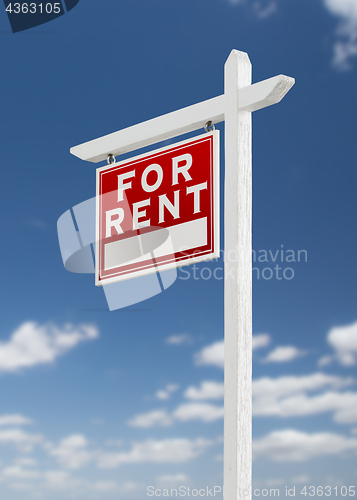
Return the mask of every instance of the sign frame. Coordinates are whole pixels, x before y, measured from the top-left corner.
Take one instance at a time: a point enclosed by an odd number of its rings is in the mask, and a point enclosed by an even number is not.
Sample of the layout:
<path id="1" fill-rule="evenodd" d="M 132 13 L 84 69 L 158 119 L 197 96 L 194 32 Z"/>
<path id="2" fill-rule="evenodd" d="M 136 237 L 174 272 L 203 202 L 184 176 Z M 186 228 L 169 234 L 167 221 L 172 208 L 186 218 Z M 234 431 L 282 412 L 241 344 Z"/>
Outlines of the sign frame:
<path id="1" fill-rule="evenodd" d="M 96 223 L 95 232 L 96 236 L 95 247 L 95 286 L 102 286 L 155 273 L 215 259 L 220 257 L 220 133 L 218 129 L 189 138 L 183 141 L 175 142 L 171 144 L 130 158 L 97 168 L 96 173 Z M 100 190 L 101 186 L 101 177 L 106 173 L 128 166 L 135 169 L 135 165 L 152 158 L 155 163 L 155 158 L 171 151 L 174 153 L 179 150 L 191 145 L 202 143 L 206 140 L 210 141 L 210 155 L 209 162 L 210 190 L 209 194 L 210 204 L 210 220 L 207 224 L 211 224 L 211 249 L 204 251 L 203 255 L 197 255 L 197 247 L 193 255 L 172 259 L 168 263 L 157 262 L 151 258 L 151 264 L 145 265 L 143 269 L 124 271 L 116 271 L 114 276 L 101 278 L 101 264 L 104 260 L 104 244 L 101 239 L 101 224 L 100 219 L 102 198 Z M 139 229 L 134 237 L 141 238 Z M 181 253 L 192 249 L 182 248 Z M 119 270 L 124 265 L 116 267 Z"/>

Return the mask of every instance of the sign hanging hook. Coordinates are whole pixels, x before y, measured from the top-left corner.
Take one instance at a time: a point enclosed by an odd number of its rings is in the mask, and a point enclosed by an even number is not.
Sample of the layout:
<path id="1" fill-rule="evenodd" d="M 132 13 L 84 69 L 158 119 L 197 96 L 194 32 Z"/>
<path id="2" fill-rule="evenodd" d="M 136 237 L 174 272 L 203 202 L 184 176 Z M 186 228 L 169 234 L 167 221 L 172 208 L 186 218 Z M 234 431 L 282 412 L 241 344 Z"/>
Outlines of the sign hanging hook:
<path id="1" fill-rule="evenodd" d="M 107 164 L 109 165 L 113 163 L 115 163 L 116 160 L 114 155 L 112 154 L 108 154 L 107 159 Z"/>
<path id="2" fill-rule="evenodd" d="M 211 131 L 214 131 L 215 129 L 215 127 L 212 121 L 207 121 L 204 127 L 204 128 L 207 133 Z"/>

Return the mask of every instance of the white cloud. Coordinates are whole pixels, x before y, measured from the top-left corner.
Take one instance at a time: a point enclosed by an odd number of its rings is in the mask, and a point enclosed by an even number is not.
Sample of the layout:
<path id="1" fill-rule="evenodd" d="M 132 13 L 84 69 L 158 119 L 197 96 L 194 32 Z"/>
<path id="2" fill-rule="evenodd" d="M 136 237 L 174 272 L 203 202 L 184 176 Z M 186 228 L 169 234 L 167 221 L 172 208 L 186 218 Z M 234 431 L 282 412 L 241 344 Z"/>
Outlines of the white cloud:
<path id="1" fill-rule="evenodd" d="M 185 474 L 179 473 L 177 474 L 165 475 L 157 477 L 156 481 L 161 487 L 172 488 L 176 487 L 180 485 L 187 485 L 189 480 L 189 479 Z"/>
<path id="2" fill-rule="evenodd" d="M 133 482 L 127 482 L 122 485 L 121 489 L 126 492 L 131 492 L 137 490 L 139 487 L 139 485 Z"/>
<path id="3" fill-rule="evenodd" d="M 34 459 L 30 457 L 21 457 L 16 460 L 16 464 L 20 466 L 28 467 L 32 467 L 37 465 L 37 460 Z"/>
<path id="4" fill-rule="evenodd" d="M 223 406 L 218 406 L 210 404 L 202 403 L 187 403 L 179 406 L 172 414 L 174 418 L 181 421 L 198 420 L 205 422 L 211 422 L 223 418 L 224 412 Z"/>
<path id="5" fill-rule="evenodd" d="M 268 17 L 277 11 L 277 4 L 275 0 L 271 0 L 268 4 L 263 5 L 260 1 L 256 0 L 253 4 L 254 11 L 257 16 L 257 17 L 262 19 Z"/>
<path id="6" fill-rule="evenodd" d="M 347 19 L 357 19 L 357 2 L 354 0 L 324 0 L 325 6 L 329 9 L 331 13 L 337 16 Z"/>
<path id="7" fill-rule="evenodd" d="M 148 428 L 156 426 L 171 426 L 175 420 L 178 421 L 184 422 L 192 420 L 199 420 L 206 423 L 214 421 L 223 417 L 223 406 L 216 406 L 211 404 L 201 403 L 186 403 L 179 406 L 170 414 L 164 409 L 155 410 L 147 413 L 139 414 L 135 416 L 127 422 L 129 426 L 144 428 Z"/>
<path id="8" fill-rule="evenodd" d="M 297 358 L 306 354 L 306 351 L 303 351 L 293 346 L 278 346 L 266 356 L 263 361 L 268 363 L 273 362 L 278 363 L 291 361 Z"/>
<path id="9" fill-rule="evenodd" d="M 327 366 L 331 364 L 334 358 L 333 356 L 328 355 L 321 357 L 318 361 L 318 366 L 321 367 Z"/>
<path id="10" fill-rule="evenodd" d="M 155 397 L 160 400 L 166 400 L 170 399 L 170 393 L 167 391 L 163 390 L 159 390 L 155 393 Z"/>
<path id="11" fill-rule="evenodd" d="M 191 336 L 190 335 L 186 333 L 182 333 L 182 334 L 171 335 L 165 339 L 165 343 L 171 345 L 181 345 L 185 344 L 187 345 L 192 344 L 193 340 Z"/>
<path id="12" fill-rule="evenodd" d="M 312 391 L 321 389 L 328 386 L 336 388 L 341 388 L 351 385 L 354 381 L 352 377 L 345 378 L 337 376 L 329 375 L 319 372 L 317 372 L 312 374 L 300 376 L 284 376 L 276 378 L 264 377 L 253 381 L 253 397 L 270 397 L 277 398 L 298 393 L 302 391 Z"/>
<path id="13" fill-rule="evenodd" d="M 252 349 L 254 350 L 259 348 L 266 347 L 270 344 L 271 340 L 271 338 L 269 334 L 257 334 L 252 336 Z"/>
<path id="14" fill-rule="evenodd" d="M 335 351 L 335 356 L 340 363 L 345 366 L 352 366 L 356 364 L 357 354 L 357 322 L 346 326 L 341 326 L 333 328 L 328 332 L 327 337 L 327 341 Z"/>
<path id="15" fill-rule="evenodd" d="M 60 470 L 50 470 L 43 474 L 45 481 L 45 486 L 51 489 L 57 490 L 68 489 L 72 489 L 83 484 L 83 481 L 80 479 L 74 479 L 69 472 Z"/>
<path id="16" fill-rule="evenodd" d="M 324 0 L 324 4 L 331 14 L 337 16 L 340 20 L 336 33 L 337 38 L 334 47 L 333 65 L 336 69 L 343 70 L 347 70 L 351 68 L 350 59 L 357 55 L 357 4 L 356 0 Z"/>
<path id="17" fill-rule="evenodd" d="M 337 422 L 347 424 L 357 422 L 357 393 L 347 392 L 342 394 L 334 392 L 327 392 L 317 396 L 310 397 L 304 394 L 300 394 L 283 399 L 278 401 L 272 402 L 265 401 L 260 407 L 256 405 L 254 411 L 254 415 L 271 415 L 283 417 L 302 416 L 312 415 L 324 412 L 331 411 L 335 411 L 333 419 Z"/>
<path id="18" fill-rule="evenodd" d="M 48 450 L 50 455 L 56 457 L 61 465 L 70 469 L 78 469 L 88 464 L 95 457 L 95 453 L 91 452 L 87 449 L 88 443 L 87 439 L 83 435 L 75 434 L 61 440 L 58 446 L 48 445 Z"/>
<path id="19" fill-rule="evenodd" d="M 245 1 L 245 0 L 228 0 L 230 4 L 235 5 L 241 4 L 246 2 Z"/>
<path id="20" fill-rule="evenodd" d="M 18 426 L 32 424 L 32 420 L 26 417 L 19 414 L 10 414 L 8 415 L 1 415 L 0 418 L 0 426 Z"/>
<path id="21" fill-rule="evenodd" d="M 187 399 L 196 400 L 218 399 L 222 399 L 224 396 L 224 384 L 219 382 L 213 381 L 201 381 L 201 387 L 197 388 L 193 386 L 188 387 L 184 394 Z"/>
<path id="22" fill-rule="evenodd" d="M 24 452 L 32 451 L 33 447 L 38 444 L 41 444 L 44 440 L 43 436 L 39 435 L 31 434 L 27 433 L 20 429 L 13 428 L 13 429 L 0 430 L 0 444 L 10 444 L 15 446 Z"/>
<path id="23" fill-rule="evenodd" d="M 192 420 L 199 420 L 203 422 L 211 422 L 223 418 L 223 406 L 218 406 L 210 404 L 196 403 L 186 403 L 179 405 L 170 415 L 166 410 L 161 409 L 141 414 L 135 416 L 127 422 L 131 426 L 145 428 L 156 426 L 170 426 L 176 421 L 186 422 Z M 200 401 L 211 399 L 222 399 L 224 396 L 224 384 L 216 381 L 202 381 L 199 388 L 192 386 L 188 387 L 184 393 L 184 397 L 191 400 Z"/>
<path id="24" fill-rule="evenodd" d="M 40 473 L 38 471 L 25 469 L 20 466 L 11 466 L 13 467 L 8 467 L 2 470 L 1 473 L 4 478 L 9 479 L 36 479 L 40 477 Z"/>
<path id="25" fill-rule="evenodd" d="M 283 479 L 279 478 L 273 478 L 266 480 L 265 483 L 266 486 L 274 488 L 279 485 L 284 484 L 285 482 Z"/>
<path id="26" fill-rule="evenodd" d="M 344 424 L 348 424 L 357 423 L 357 393 L 348 392 L 335 397 L 336 401 L 336 411 L 333 418 L 336 422 Z"/>
<path id="27" fill-rule="evenodd" d="M 357 451 L 357 439 L 353 438 L 347 438 L 343 435 L 327 432 L 310 434 L 292 429 L 285 429 L 287 430 L 274 431 L 263 437 L 253 441 L 253 450 L 254 458 L 260 457 L 264 457 L 277 462 L 298 461 L 305 461 L 316 457 L 337 454 L 351 450 Z"/>
<path id="28" fill-rule="evenodd" d="M 130 426 L 143 428 L 147 428 L 155 426 L 168 426 L 172 425 L 173 421 L 166 411 L 167 410 L 159 409 L 161 410 L 156 410 L 143 414 L 139 414 L 135 416 L 127 422 Z"/>
<path id="29" fill-rule="evenodd" d="M 309 476 L 305 475 L 300 475 L 302 476 L 299 476 L 292 478 L 292 484 L 311 484 L 311 480 Z"/>
<path id="30" fill-rule="evenodd" d="M 313 415 L 325 412 L 332 412 L 334 421 L 343 424 L 349 424 L 357 422 L 357 391 L 337 392 L 342 389 L 356 382 L 352 377 L 341 377 L 319 372 L 302 376 L 284 376 L 276 378 L 264 377 L 253 381 L 253 415 L 263 417 L 275 416 L 282 418 Z M 199 387 L 189 386 L 183 395 L 192 402 L 181 404 L 171 413 L 161 409 L 134 416 L 128 423 L 132 426 L 146 428 L 157 426 L 171 426 L 175 421 L 184 422 L 196 420 L 206 423 L 223 418 L 224 412 L 223 406 L 219 406 L 201 402 L 211 399 L 222 399 L 224 395 L 224 384 L 213 381 L 202 381 Z M 323 390 L 326 392 L 318 394 L 308 394 Z"/>
<path id="31" fill-rule="evenodd" d="M 332 64 L 335 69 L 342 71 L 351 69 L 351 58 L 357 57 L 357 4 L 356 0 L 323 0 L 323 3 L 328 12 L 334 16 L 339 20 L 335 33 L 335 39 L 333 49 L 333 55 Z M 278 4 L 277 0 L 256 0 L 252 1 L 242 0 L 226 0 L 232 5 L 252 6 L 253 11 L 257 18 L 262 19 L 269 17 L 278 10 Z"/>
<path id="32" fill-rule="evenodd" d="M 194 358 L 195 360 L 195 364 L 199 366 L 202 365 L 212 365 L 220 368 L 224 368 L 224 341 L 219 341 L 203 348 L 200 352 L 196 353 Z"/>
<path id="33" fill-rule="evenodd" d="M 111 440 L 107 440 L 105 443 L 106 446 L 115 447 L 119 447 L 123 445 L 124 443 L 124 441 L 120 439 L 109 439 Z"/>
<path id="34" fill-rule="evenodd" d="M 274 379 L 266 377 L 253 381 L 253 414 L 256 416 L 274 416 L 285 417 L 311 415 L 329 411 L 334 412 L 334 420 L 340 423 L 351 423 L 357 421 L 357 412 L 355 409 L 357 405 L 357 393 L 351 392 L 340 393 L 330 390 L 322 394 L 308 396 L 306 393 L 323 389 L 327 387 L 337 389 L 350 385 L 355 381 L 351 378 L 345 378 L 318 373 L 304 376 L 285 376 Z"/>
<path id="35" fill-rule="evenodd" d="M 25 322 L 16 329 L 7 342 L 0 342 L 0 371 L 11 372 L 41 364 L 53 363 L 57 357 L 72 349 L 81 342 L 96 339 L 99 335 L 97 330 L 94 326 L 82 324 L 77 327 L 69 324 L 61 329 L 53 325 L 48 324 L 42 326 L 34 322 Z"/>
<path id="36" fill-rule="evenodd" d="M 355 29 L 351 27 L 349 36 L 346 32 L 347 40 L 343 41 L 336 41 L 334 48 L 333 61 L 332 63 L 335 68 L 341 71 L 346 71 L 351 69 L 350 58 L 357 56 L 357 42 L 356 37 L 354 33 Z"/>
<path id="37" fill-rule="evenodd" d="M 179 385 L 177 384 L 169 384 L 162 390 L 158 390 L 155 395 L 156 398 L 160 400 L 166 400 L 170 399 L 172 393 L 176 392 L 179 388 Z"/>
<path id="38" fill-rule="evenodd" d="M 227 0 L 229 4 L 234 6 L 239 5 L 249 6 L 248 7 L 252 6 L 253 12 L 258 18 L 263 19 L 268 17 L 277 11 L 277 0 L 256 0 L 252 1 L 242 0 Z"/>
<path id="39" fill-rule="evenodd" d="M 16 490 L 23 490 L 21 491 L 29 490 L 33 490 L 33 485 L 32 483 L 28 483 L 20 482 L 22 483 L 11 482 L 9 485 L 10 488 Z"/>
<path id="40" fill-rule="evenodd" d="M 114 481 L 101 481 L 91 484 L 91 488 L 97 491 L 107 492 L 110 491 L 114 491 L 118 489 L 118 484 Z"/>
<path id="41" fill-rule="evenodd" d="M 137 442 L 132 445 L 132 449 L 128 452 L 116 453 L 104 453 L 99 456 L 98 461 L 99 468 L 115 468 L 126 463 L 184 463 L 196 458 L 204 452 L 213 442 L 205 439 L 199 438 L 192 440 L 181 438 L 177 439 L 168 439 L 160 441 L 149 439 L 143 442 Z"/>
<path id="42" fill-rule="evenodd" d="M 205 347 L 194 356 L 195 364 L 199 366 L 204 365 L 210 365 L 215 366 L 220 368 L 224 368 L 224 341 L 222 340 Z M 258 334 L 252 336 L 252 350 L 260 348 L 265 347 L 270 343 L 270 334 Z"/>

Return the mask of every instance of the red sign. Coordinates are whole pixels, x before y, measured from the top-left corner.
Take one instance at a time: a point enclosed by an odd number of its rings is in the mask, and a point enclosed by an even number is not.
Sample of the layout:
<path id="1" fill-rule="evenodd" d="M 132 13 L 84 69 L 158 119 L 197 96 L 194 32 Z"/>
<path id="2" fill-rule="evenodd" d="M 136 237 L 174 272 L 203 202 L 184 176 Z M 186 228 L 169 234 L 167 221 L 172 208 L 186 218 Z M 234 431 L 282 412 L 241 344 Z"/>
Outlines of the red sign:
<path id="1" fill-rule="evenodd" d="M 142 155 L 97 169 L 96 254 L 96 285 L 102 285 L 155 272 L 212 259 L 219 256 L 219 131 L 214 131 L 189 140 L 185 141 Z"/>

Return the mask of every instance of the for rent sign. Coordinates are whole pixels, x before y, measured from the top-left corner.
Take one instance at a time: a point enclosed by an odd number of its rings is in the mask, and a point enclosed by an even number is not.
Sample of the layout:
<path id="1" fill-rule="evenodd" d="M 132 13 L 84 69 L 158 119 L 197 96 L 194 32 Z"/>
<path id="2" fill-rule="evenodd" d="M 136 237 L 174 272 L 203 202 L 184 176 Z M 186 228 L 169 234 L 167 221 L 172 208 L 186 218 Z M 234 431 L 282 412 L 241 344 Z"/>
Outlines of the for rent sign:
<path id="1" fill-rule="evenodd" d="M 97 169 L 96 255 L 96 285 L 102 285 L 154 272 L 211 259 L 219 255 L 219 131 L 215 131 L 127 160 Z"/>

